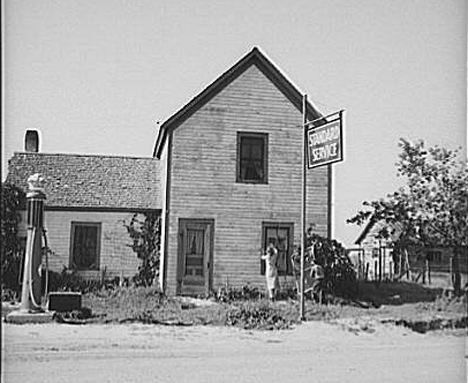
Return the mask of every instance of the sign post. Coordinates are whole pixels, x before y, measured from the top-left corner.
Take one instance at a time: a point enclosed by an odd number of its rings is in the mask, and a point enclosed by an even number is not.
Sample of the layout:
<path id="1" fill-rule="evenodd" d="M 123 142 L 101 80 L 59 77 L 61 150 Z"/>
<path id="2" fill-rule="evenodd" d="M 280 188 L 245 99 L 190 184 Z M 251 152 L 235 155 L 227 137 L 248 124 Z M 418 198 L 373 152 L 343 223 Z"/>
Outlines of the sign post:
<path id="1" fill-rule="evenodd" d="M 307 154 L 307 95 L 304 95 L 303 98 L 303 143 L 302 166 L 302 182 L 301 225 L 301 248 L 300 271 L 300 319 L 301 321 L 305 320 L 304 311 L 304 275 L 305 257 L 306 235 L 306 204 L 307 160 L 306 162 Z"/>
<path id="2" fill-rule="evenodd" d="M 317 167 L 322 166 L 341 161 L 343 160 L 343 131 L 342 133 L 343 110 L 324 116 L 312 121 L 307 122 L 307 95 L 303 95 L 303 133 L 302 178 L 301 229 L 301 248 L 300 271 L 300 321 L 305 320 L 304 310 L 305 306 L 304 285 L 305 254 L 307 241 L 306 224 L 306 207 L 307 185 L 307 170 Z M 320 126 L 314 126 L 314 123 L 318 125 Z"/>

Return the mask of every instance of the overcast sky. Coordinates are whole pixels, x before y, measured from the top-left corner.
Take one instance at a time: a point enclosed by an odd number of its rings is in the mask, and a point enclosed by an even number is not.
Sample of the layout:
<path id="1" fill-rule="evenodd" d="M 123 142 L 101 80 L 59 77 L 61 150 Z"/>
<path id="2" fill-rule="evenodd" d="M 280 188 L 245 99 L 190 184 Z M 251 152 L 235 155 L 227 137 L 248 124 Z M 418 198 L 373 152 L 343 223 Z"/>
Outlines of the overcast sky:
<path id="1" fill-rule="evenodd" d="M 151 156 L 157 131 L 156 122 L 165 120 L 255 46 L 259 46 L 308 96 L 323 113 L 346 109 L 346 161 L 334 165 L 334 237 L 351 246 L 361 230 L 344 222 L 360 208 L 362 200 L 379 198 L 396 189 L 399 181 L 395 175 L 399 138 L 424 139 L 428 144 L 454 148 L 461 145 L 466 152 L 466 38 L 467 10 L 465 0 L 270 0 L 202 1 L 109 0 L 89 1 L 67 0 L 7 0 L 3 2 L 3 88 L 2 171 L 14 151 L 22 151 L 25 129 L 40 129 L 41 152 L 54 152 Z"/>

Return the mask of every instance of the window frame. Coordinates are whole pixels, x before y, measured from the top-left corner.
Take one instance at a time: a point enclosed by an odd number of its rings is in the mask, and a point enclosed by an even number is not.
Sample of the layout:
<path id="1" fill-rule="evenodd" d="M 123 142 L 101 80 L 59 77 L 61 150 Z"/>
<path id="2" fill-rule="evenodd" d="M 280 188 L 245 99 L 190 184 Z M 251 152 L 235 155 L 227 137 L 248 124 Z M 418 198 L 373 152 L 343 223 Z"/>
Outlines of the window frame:
<path id="1" fill-rule="evenodd" d="M 267 238 L 266 239 L 267 229 L 271 228 L 276 229 L 288 229 L 289 233 L 288 244 L 288 251 L 287 255 L 286 255 L 288 259 L 286 263 L 287 267 L 286 272 L 278 269 L 278 276 L 294 276 L 293 266 L 291 261 L 294 249 L 294 222 L 285 222 L 263 221 L 262 224 L 262 253 L 268 244 L 266 244 Z M 265 276 L 265 261 L 261 259 L 260 264 L 260 274 Z"/>
<path id="2" fill-rule="evenodd" d="M 93 222 L 71 221 L 70 238 L 69 264 L 70 269 L 78 271 L 93 271 L 100 270 L 101 246 L 101 234 L 102 222 Z M 95 267 L 89 268 L 79 268 L 75 266 L 74 257 L 75 233 L 77 227 L 83 227 L 81 226 L 93 227 L 97 228 L 96 254 Z"/>
<path id="3" fill-rule="evenodd" d="M 427 251 L 426 252 L 426 258 L 429 262 L 433 263 L 437 263 L 439 264 L 443 262 L 442 250 L 429 250 Z"/>
<path id="4" fill-rule="evenodd" d="M 236 164 L 236 183 L 255 184 L 268 184 L 268 158 L 269 144 L 268 146 L 269 137 L 268 133 L 248 132 L 240 131 L 242 132 L 237 132 L 237 141 Z M 261 138 L 263 141 L 263 178 L 259 180 L 247 180 L 242 178 L 242 157 L 241 159 L 242 139 L 244 138 Z"/>

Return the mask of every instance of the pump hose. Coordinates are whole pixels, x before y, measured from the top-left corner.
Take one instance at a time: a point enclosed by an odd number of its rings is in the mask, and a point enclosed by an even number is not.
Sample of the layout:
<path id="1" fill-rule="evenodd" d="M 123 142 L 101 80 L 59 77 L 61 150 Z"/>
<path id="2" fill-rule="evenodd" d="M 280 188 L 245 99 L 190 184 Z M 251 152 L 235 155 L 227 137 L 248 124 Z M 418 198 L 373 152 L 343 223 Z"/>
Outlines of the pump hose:
<path id="1" fill-rule="evenodd" d="M 31 239 L 29 243 L 30 247 L 30 253 L 29 251 L 30 256 L 29 261 L 29 291 L 31 300 L 33 304 L 36 308 L 41 308 L 41 305 L 36 302 L 33 291 L 32 287 L 33 285 L 32 273 L 33 253 L 37 229 L 36 227 L 32 227 L 31 230 Z"/>
<path id="2" fill-rule="evenodd" d="M 43 234 L 44 243 L 46 251 L 45 257 L 46 255 L 46 274 L 45 293 L 45 297 L 44 304 L 46 304 L 48 299 L 48 292 L 49 294 L 48 288 L 49 280 L 48 271 L 49 273 L 48 264 L 48 247 L 47 236 L 44 228 L 42 232 Z M 32 257 L 33 251 L 30 252 L 31 255 L 29 271 L 29 278 L 30 282 L 29 285 L 31 301 L 36 308 L 41 308 L 41 304 L 37 303 L 34 296 L 32 287 L 33 283 L 32 274 Z M 31 246 L 34 246 L 36 234 L 37 234 L 37 228 L 33 227 L 31 235 Z"/>
<path id="3" fill-rule="evenodd" d="M 45 253 L 45 263 L 46 273 L 45 292 L 44 296 L 45 304 L 46 306 L 48 302 L 49 286 L 49 267 L 48 260 L 49 250 L 48 241 L 46 233 L 46 230 L 43 228 L 42 232 L 44 241 Z"/>

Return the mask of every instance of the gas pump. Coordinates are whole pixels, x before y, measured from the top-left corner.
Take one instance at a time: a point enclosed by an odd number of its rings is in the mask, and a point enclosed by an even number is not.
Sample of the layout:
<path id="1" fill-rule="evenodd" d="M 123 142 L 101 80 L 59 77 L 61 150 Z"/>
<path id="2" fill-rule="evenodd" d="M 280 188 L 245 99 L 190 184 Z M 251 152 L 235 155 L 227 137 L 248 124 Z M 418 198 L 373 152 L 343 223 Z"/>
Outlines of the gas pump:
<path id="1" fill-rule="evenodd" d="M 41 306 L 42 284 L 41 270 L 42 262 L 42 241 L 44 234 L 43 220 L 44 216 L 44 201 L 46 198 L 44 191 L 44 178 L 39 174 L 34 174 L 27 179 L 29 190 L 26 196 L 27 202 L 27 238 L 24 264 L 21 303 L 20 307 L 18 311 L 14 311 L 7 315 L 6 321 L 13 323 L 25 323 L 44 322 L 51 321 L 53 313 L 45 311 Z"/>
<path id="2" fill-rule="evenodd" d="M 26 196 L 27 202 L 27 237 L 23 277 L 21 304 L 20 310 L 31 313 L 44 311 L 41 307 L 41 298 L 42 280 L 41 276 L 42 254 L 43 221 L 44 201 L 46 198 L 44 191 L 44 178 L 39 174 L 34 174 L 27 179 L 29 190 Z"/>

